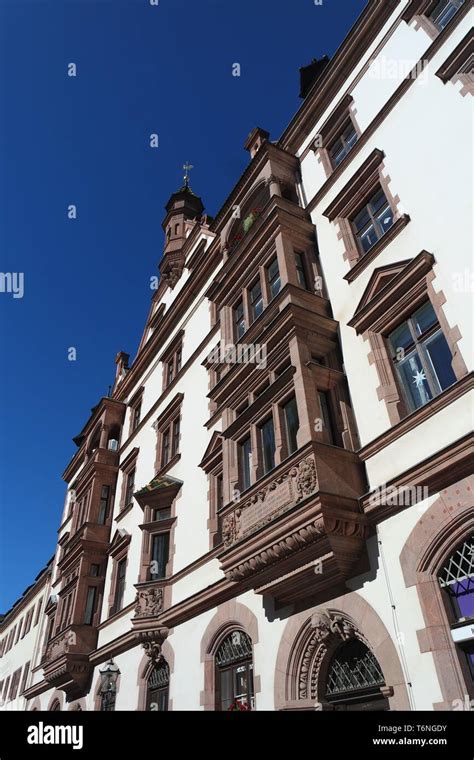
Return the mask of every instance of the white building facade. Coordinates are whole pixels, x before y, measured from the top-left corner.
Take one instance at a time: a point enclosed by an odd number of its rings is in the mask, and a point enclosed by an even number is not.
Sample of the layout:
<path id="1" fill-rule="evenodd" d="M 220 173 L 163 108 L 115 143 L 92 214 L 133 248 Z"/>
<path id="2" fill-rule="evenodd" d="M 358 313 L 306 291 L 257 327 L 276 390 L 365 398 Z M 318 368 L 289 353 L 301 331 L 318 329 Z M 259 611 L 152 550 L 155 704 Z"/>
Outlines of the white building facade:
<path id="1" fill-rule="evenodd" d="M 116 377 L 110 398 L 101 399 L 76 440 L 78 450 L 64 474 L 68 490 L 55 559 L 35 584 L 31 604 L 43 599 L 38 621 L 19 645 L 7 645 L 26 605 L 20 600 L 1 622 L 2 709 L 161 710 L 465 710 L 474 696 L 474 483 L 468 463 L 472 453 L 472 176 L 472 76 L 469 72 L 474 11 L 462 0 L 370 2 L 330 62 L 317 61 L 302 71 L 302 105 L 277 143 L 263 129 L 254 129 L 246 143 L 251 160 L 214 220 L 187 182 L 169 199 L 163 224 L 165 244 L 158 283 L 137 356 L 118 353 Z M 29 660 L 33 663 L 15 691 L 11 684 Z"/>

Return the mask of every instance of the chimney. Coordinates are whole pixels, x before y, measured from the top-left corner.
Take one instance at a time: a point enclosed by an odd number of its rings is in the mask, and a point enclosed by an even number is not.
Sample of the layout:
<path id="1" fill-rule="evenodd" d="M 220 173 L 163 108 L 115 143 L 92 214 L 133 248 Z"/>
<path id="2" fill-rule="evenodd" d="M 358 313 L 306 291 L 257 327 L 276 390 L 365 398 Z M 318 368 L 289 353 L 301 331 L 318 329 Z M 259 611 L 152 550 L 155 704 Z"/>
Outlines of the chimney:
<path id="1" fill-rule="evenodd" d="M 308 65 L 299 69 L 300 75 L 300 90 L 299 97 L 305 99 L 315 81 L 319 78 L 329 62 L 329 56 L 325 55 L 320 59 L 313 59 L 311 63 Z"/>

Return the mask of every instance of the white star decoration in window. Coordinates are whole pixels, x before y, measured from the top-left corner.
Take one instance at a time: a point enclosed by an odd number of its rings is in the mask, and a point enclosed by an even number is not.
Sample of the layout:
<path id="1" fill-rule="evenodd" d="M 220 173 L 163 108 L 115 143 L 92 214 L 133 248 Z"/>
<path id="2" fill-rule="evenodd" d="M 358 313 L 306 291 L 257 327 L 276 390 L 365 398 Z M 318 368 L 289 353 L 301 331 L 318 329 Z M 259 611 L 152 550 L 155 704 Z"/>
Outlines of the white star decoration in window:
<path id="1" fill-rule="evenodd" d="M 414 376 L 413 374 L 413 381 L 416 385 L 418 388 L 422 386 L 424 381 L 426 380 L 426 377 L 424 373 L 424 370 L 418 370 Z"/>

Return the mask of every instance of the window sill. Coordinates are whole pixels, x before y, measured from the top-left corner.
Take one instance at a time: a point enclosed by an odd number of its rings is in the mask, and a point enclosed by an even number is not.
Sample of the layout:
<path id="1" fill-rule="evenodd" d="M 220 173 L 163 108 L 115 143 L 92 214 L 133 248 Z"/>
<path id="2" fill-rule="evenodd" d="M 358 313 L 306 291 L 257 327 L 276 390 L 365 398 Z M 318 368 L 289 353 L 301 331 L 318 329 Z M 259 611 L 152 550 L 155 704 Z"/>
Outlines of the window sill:
<path id="1" fill-rule="evenodd" d="M 181 454 L 178 452 L 168 461 L 166 465 L 164 465 L 157 470 L 154 477 L 162 476 L 168 472 L 181 458 Z"/>
<path id="2" fill-rule="evenodd" d="M 132 510 L 134 505 L 133 501 L 121 509 L 119 513 L 115 519 L 115 522 L 118 522 L 123 518 Z"/>
<path id="3" fill-rule="evenodd" d="M 343 278 L 350 283 L 354 281 L 367 267 L 407 225 L 410 221 L 410 216 L 406 214 L 402 215 L 368 252 L 361 256 L 350 270 Z"/>

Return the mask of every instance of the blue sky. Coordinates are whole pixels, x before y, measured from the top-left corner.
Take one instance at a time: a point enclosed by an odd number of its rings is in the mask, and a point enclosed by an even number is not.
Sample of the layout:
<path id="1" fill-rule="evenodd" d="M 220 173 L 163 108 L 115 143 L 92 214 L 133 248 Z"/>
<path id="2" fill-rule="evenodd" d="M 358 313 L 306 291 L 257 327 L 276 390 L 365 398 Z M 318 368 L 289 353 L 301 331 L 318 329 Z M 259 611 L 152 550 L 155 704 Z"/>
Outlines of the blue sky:
<path id="1" fill-rule="evenodd" d="M 209 214 L 215 215 L 249 161 L 242 145 L 254 125 L 267 129 L 276 140 L 299 106 L 299 67 L 326 53 L 332 55 L 365 5 L 365 0 L 324 0 L 320 7 L 311 0 L 161 0 L 156 7 L 147 0 L 0 0 L 0 271 L 24 273 L 24 298 L 0 292 L 0 506 L 0 611 L 6 611 L 53 554 L 66 486 L 60 477 L 76 448 L 71 440 L 86 422 L 91 409 L 113 381 L 115 355 L 120 349 L 135 354 L 150 303 L 149 283 L 161 254 L 163 208 L 170 194 L 180 187 L 184 160 L 193 163 L 191 186 L 201 196 Z M 159 134 L 159 149 L 149 148 L 150 133 Z M 77 219 L 67 219 L 68 205 L 77 205 Z M 232 63 L 241 63 L 241 78 L 232 77 Z M 68 63 L 76 63 L 77 77 L 67 77 Z M 68 361 L 69 347 L 76 348 L 77 361 Z"/>

